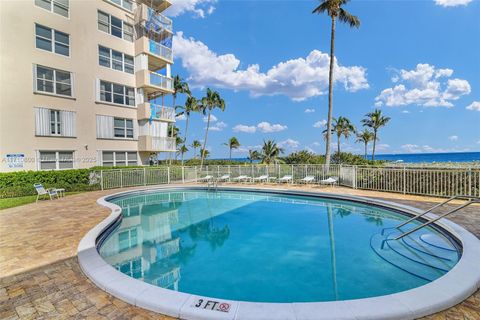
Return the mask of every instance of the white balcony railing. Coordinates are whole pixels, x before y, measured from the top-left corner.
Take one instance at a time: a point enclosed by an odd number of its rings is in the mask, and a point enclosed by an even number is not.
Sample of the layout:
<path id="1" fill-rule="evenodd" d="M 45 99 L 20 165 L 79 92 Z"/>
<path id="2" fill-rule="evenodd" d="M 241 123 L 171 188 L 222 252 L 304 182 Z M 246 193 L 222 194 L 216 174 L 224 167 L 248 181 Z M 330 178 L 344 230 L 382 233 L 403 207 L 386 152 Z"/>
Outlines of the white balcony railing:
<path id="1" fill-rule="evenodd" d="M 168 90 L 172 90 L 173 92 L 173 79 L 160 74 L 156 73 L 152 71 L 149 71 L 149 84 Z"/>
<path id="2" fill-rule="evenodd" d="M 171 151 L 176 150 L 176 140 L 175 138 L 165 137 L 152 137 L 152 148 L 153 150 L 164 151 Z"/>
<path id="3" fill-rule="evenodd" d="M 154 9 L 150 7 L 148 7 L 147 19 L 148 19 L 145 23 L 147 30 L 152 30 L 158 32 L 165 30 L 172 32 L 173 29 L 173 25 L 172 20 L 163 15 L 159 13 L 156 13 Z"/>
<path id="4" fill-rule="evenodd" d="M 173 58 L 172 49 L 165 46 L 159 43 L 152 39 L 149 39 L 149 52 L 153 54 L 161 57 L 167 60 L 173 60 Z"/>
<path id="5" fill-rule="evenodd" d="M 175 114 L 175 109 L 171 107 L 167 107 L 160 105 L 150 103 L 151 112 L 153 120 L 154 119 L 161 119 L 165 120 L 174 121 L 176 113 Z"/>

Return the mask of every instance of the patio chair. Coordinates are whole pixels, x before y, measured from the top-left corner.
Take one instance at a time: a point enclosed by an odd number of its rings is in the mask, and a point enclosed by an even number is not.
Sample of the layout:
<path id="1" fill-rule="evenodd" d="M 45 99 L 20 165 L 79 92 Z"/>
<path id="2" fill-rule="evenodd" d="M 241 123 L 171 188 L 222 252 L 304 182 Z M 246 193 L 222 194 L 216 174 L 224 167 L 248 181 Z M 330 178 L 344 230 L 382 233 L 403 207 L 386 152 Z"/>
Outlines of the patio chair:
<path id="1" fill-rule="evenodd" d="M 226 182 L 230 180 L 230 176 L 229 174 L 225 174 L 218 178 L 217 179 L 218 182 Z"/>
<path id="2" fill-rule="evenodd" d="M 292 176 L 290 175 L 284 175 L 282 178 L 278 179 L 278 182 L 283 183 L 287 183 L 292 181 Z"/>
<path id="3" fill-rule="evenodd" d="M 245 182 L 251 179 L 249 176 L 243 175 L 241 175 L 237 177 L 231 179 L 232 181 L 241 182 Z"/>
<path id="4" fill-rule="evenodd" d="M 213 179 L 213 176 L 211 175 L 205 175 L 207 176 L 197 179 L 197 182 L 207 182 Z"/>
<path id="5" fill-rule="evenodd" d="M 307 176 L 302 179 L 300 179 L 300 182 L 303 183 L 307 184 L 309 183 L 313 183 L 315 179 L 315 177 L 313 176 Z"/>
<path id="6" fill-rule="evenodd" d="M 56 188 L 45 189 L 42 184 L 38 184 L 38 183 L 33 185 L 37 193 L 36 201 L 37 203 L 40 197 L 49 197 L 50 200 L 52 200 L 56 197 L 58 200 L 59 196 Z"/>
<path id="7" fill-rule="evenodd" d="M 269 178 L 269 176 L 267 175 L 261 175 L 261 176 L 253 178 L 252 180 L 255 182 L 267 182 Z"/>
<path id="8" fill-rule="evenodd" d="M 337 184 L 338 184 L 338 177 L 330 177 L 326 179 L 320 180 L 320 184 L 324 185 L 328 185 L 333 186 Z"/>

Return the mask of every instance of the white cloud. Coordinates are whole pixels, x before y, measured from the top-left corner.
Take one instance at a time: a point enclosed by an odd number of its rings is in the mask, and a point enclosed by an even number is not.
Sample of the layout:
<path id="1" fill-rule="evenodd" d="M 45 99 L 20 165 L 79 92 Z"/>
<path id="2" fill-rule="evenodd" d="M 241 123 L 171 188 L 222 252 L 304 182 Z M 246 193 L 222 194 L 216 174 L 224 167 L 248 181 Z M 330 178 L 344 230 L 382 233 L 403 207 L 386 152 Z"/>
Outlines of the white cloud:
<path id="1" fill-rule="evenodd" d="M 472 102 L 469 106 L 466 107 L 467 110 L 477 111 L 480 111 L 480 101 L 476 101 Z"/>
<path id="2" fill-rule="evenodd" d="M 214 131 L 223 131 L 227 126 L 227 124 L 226 123 L 222 121 L 220 121 L 216 122 L 213 126 L 210 126 L 209 130 Z"/>
<path id="3" fill-rule="evenodd" d="M 287 139 L 278 143 L 278 145 L 282 148 L 295 149 L 299 147 L 300 143 L 301 142 L 288 138 L 290 139 Z"/>
<path id="4" fill-rule="evenodd" d="M 467 148 L 451 148 L 447 149 L 441 148 L 435 148 L 428 145 L 424 145 L 422 146 L 414 144 L 406 144 L 401 146 L 402 152 L 411 153 L 434 153 L 455 152 L 466 152 L 471 150 Z"/>
<path id="5" fill-rule="evenodd" d="M 312 145 L 317 147 L 321 145 L 319 142 L 313 142 Z"/>
<path id="6" fill-rule="evenodd" d="M 285 95 L 293 100 L 298 101 L 325 94 L 328 88 L 329 55 L 318 50 L 311 51 L 307 57 L 294 59 L 278 63 L 265 72 L 261 72 L 258 64 L 250 65 L 244 69 L 240 69 L 240 60 L 233 54 L 229 53 L 220 55 L 211 50 L 203 43 L 192 38 L 185 38 L 182 32 L 177 32 L 174 41 L 175 56 L 182 60 L 182 65 L 189 73 L 188 81 L 194 87 L 200 87 L 213 86 L 235 90 L 248 90 L 252 96 L 272 95 Z M 335 59 L 335 83 L 341 85 L 349 92 L 353 92 L 370 87 L 366 78 L 366 69 L 360 66 L 347 67 L 339 65 Z"/>
<path id="7" fill-rule="evenodd" d="M 286 125 L 276 124 L 271 124 L 268 122 L 263 121 L 265 122 L 260 122 L 257 126 L 257 127 L 260 131 L 264 133 L 268 133 L 279 132 L 287 129 L 288 128 Z"/>
<path id="8" fill-rule="evenodd" d="M 312 153 L 316 154 L 317 152 L 315 150 L 308 146 L 305 146 L 305 150 Z"/>
<path id="9" fill-rule="evenodd" d="M 453 136 L 449 136 L 448 139 L 451 141 L 458 141 L 459 137 L 456 135 L 451 135 Z"/>
<path id="10" fill-rule="evenodd" d="M 407 114 L 409 114 L 411 112 L 407 110 L 403 110 L 402 113 Z"/>
<path id="11" fill-rule="evenodd" d="M 316 128 L 324 128 L 326 126 L 327 122 L 328 121 L 324 119 L 319 121 L 318 121 L 313 124 L 313 127 Z"/>
<path id="12" fill-rule="evenodd" d="M 471 93 L 471 87 L 467 80 L 459 79 L 444 79 L 452 76 L 454 70 L 448 69 L 437 69 L 433 66 L 428 64 L 418 64 L 414 70 L 399 70 L 397 77 L 397 84 L 393 87 L 385 89 L 375 98 L 375 106 L 379 107 L 384 105 L 393 107 L 413 104 L 428 107 L 453 107 L 452 101 L 459 99 L 461 96 Z"/>
<path id="13" fill-rule="evenodd" d="M 172 6 L 165 11 L 166 15 L 176 17 L 182 14 L 189 12 L 193 13 L 195 17 L 204 18 L 208 15 L 212 14 L 216 8 L 212 5 L 217 1 L 215 0 L 171 0 Z"/>
<path id="14" fill-rule="evenodd" d="M 390 149 L 390 145 L 388 144 L 377 144 L 376 146 L 376 150 L 379 151 L 384 151 Z"/>
<path id="15" fill-rule="evenodd" d="M 237 125 L 233 127 L 233 129 L 234 132 L 254 133 L 256 132 L 256 128 L 255 126 L 251 126 L 240 124 Z"/>
<path id="16" fill-rule="evenodd" d="M 314 113 L 315 111 L 315 109 L 313 108 L 308 108 L 303 112 L 308 113 Z"/>
<path id="17" fill-rule="evenodd" d="M 435 0 L 435 4 L 445 7 L 464 6 L 470 3 L 473 0 Z"/>
<path id="18" fill-rule="evenodd" d="M 210 123 L 218 121 L 218 118 L 212 114 L 210 116 Z M 203 118 L 203 122 L 206 123 L 208 122 L 208 116 L 204 116 Z"/>

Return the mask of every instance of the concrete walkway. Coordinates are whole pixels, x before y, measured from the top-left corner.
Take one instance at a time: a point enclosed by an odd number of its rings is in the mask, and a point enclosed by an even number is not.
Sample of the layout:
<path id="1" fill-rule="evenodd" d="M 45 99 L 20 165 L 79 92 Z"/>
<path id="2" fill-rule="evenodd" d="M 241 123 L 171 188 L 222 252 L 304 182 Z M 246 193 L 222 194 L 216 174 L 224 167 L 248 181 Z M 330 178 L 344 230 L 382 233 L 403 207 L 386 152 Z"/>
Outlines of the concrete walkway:
<path id="1" fill-rule="evenodd" d="M 122 191 L 116 188 L 115 190 L 91 192 L 66 197 L 59 200 L 41 202 L 0 211 L 0 319 L 68 319 L 72 318 L 111 319 L 171 319 L 127 304 L 100 290 L 85 277 L 79 268 L 76 257 L 76 250 L 78 243 L 85 233 L 109 214 L 108 210 L 97 205 L 96 200 L 101 196 Z M 389 200 L 425 209 L 442 200 L 433 198 L 349 189 L 339 187 L 329 188 L 287 186 L 294 189 L 306 189 L 310 191 L 343 193 Z M 480 319 L 480 290 L 462 303 L 443 312 L 432 315 L 427 319 L 449 319 L 476 320 Z M 460 224 L 480 238 L 480 206 L 473 206 L 450 217 L 452 221 Z"/>

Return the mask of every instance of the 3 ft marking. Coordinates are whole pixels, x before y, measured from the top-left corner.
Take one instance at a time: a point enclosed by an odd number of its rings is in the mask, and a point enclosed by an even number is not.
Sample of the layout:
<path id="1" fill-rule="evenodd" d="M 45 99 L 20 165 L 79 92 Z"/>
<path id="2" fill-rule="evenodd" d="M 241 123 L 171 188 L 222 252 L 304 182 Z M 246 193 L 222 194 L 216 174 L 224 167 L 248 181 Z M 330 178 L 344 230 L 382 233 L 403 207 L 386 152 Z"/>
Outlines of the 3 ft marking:
<path id="1" fill-rule="evenodd" d="M 191 306 L 196 308 L 209 310 L 223 312 L 229 313 L 231 305 L 229 303 L 211 300 L 201 299 L 197 299 L 197 301 Z"/>

